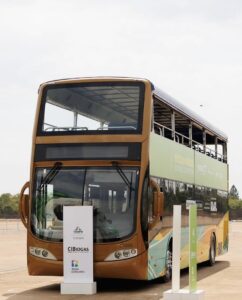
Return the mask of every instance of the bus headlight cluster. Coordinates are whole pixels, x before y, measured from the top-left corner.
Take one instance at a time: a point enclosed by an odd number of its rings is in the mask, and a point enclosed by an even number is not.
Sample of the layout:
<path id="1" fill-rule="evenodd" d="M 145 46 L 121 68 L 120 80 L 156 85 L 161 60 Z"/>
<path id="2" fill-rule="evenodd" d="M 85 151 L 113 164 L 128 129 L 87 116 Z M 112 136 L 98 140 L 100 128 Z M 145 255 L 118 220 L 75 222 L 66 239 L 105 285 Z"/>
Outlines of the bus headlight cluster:
<path id="1" fill-rule="evenodd" d="M 57 258 L 48 250 L 42 248 L 34 247 L 29 247 L 29 251 L 31 255 L 41 258 L 52 260 L 57 260 Z"/>
<path id="2" fill-rule="evenodd" d="M 122 260 L 131 258 L 137 256 L 137 249 L 126 249 L 122 250 L 119 250 L 112 253 L 106 257 L 105 261 L 109 261 Z"/>

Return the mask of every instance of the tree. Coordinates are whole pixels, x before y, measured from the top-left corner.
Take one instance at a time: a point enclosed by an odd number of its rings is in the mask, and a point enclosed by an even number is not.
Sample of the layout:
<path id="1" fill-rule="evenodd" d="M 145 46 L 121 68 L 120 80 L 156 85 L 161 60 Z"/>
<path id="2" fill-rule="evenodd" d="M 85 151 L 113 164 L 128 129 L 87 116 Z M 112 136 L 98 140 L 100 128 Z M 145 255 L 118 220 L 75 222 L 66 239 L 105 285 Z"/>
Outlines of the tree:
<path id="1" fill-rule="evenodd" d="M 236 185 L 232 185 L 231 190 L 230 188 L 229 196 L 230 198 L 239 199 L 239 193 L 236 187 L 234 186 Z"/>
<path id="2" fill-rule="evenodd" d="M 10 193 L 7 193 L 0 195 L 0 218 L 13 218 L 18 217 L 19 195 L 11 195 Z"/>

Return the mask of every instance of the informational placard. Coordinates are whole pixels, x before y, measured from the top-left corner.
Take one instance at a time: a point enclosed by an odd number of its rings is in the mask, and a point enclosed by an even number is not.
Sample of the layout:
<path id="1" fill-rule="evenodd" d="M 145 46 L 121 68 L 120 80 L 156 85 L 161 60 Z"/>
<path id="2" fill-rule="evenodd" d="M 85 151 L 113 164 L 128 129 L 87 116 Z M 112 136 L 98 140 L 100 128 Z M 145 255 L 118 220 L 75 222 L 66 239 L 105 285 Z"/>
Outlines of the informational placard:
<path id="1" fill-rule="evenodd" d="M 93 294 L 96 287 L 93 281 L 93 206 L 64 206 L 63 215 L 64 220 L 63 237 L 63 244 L 64 282 L 61 287 L 61 292 L 67 294 Z"/>
<path id="2" fill-rule="evenodd" d="M 184 289 L 180 289 L 179 274 L 177 274 L 179 264 L 176 261 L 177 267 L 172 269 L 176 271 L 172 275 L 176 279 L 172 278 L 172 289 L 165 291 L 163 295 L 164 300 L 204 300 L 204 294 L 205 294 L 203 290 L 197 290 L 197 204 L 189 202 L 189 217 L 189 290 Z M 173 239 L 177 238 L 179 230 L 179 225 L 176 229 L 175 223 L 176 225 L 180 224 L 180 220 L 173 223 Z M 180 254 L 174 252 L 174 243 L 173 245 L 173 264 L 174 262 L 174 258 L 180 258 Z M 174 206 L 174 210 L 177 213 L 173 215 L 173 218 L 178 218 L 178 207 Z"/>
<path id="3" fill-rule="evenodd" d="M 189 288 L 190 292 L 195 292 L 197 289 L 197 205 L 195 204 L 191 204 L 189 210 L 189 249 L 190 247 L 189 255 Z"/>

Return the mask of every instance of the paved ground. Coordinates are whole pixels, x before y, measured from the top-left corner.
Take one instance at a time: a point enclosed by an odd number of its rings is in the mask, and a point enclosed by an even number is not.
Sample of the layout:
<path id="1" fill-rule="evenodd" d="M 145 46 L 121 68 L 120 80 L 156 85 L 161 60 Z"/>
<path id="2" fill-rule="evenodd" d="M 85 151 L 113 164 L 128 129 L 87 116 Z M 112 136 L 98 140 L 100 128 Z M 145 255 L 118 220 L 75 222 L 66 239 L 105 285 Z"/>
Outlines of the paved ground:
<path id="1" fill-rule="evenodd" d="M 14 221 L 7 224 L 0 222 L 0 299 L 23 300 L 44 300 L 52 300 L 60 298 L 64 300 L 89 299 L 87 300 L 97 299 L 102 300 L 106 299 L 119 300 L 136 300 L 140 299 L 151 300 L 163 299 L 163 292 L 170 288 L 170 284 L 162 284 L 158 281 L 149 282 L 145 282 L 125 280 L 104 280 L 98 281 L 98 294 L 91 296 L 82 296 L 78 295 L 66 296 L 60 295 L 60 287 L 61 277 L 34 277 L 28 276 L 26 268 L 26 231 Z M 219 257 L 214 267 L 208 267 L 204 265 L 199 266 L 198 273 L 198 288 L 205 290 L 205 300 L 242 300 L 242 222 L 234 222 L 230 224 L 230 249 L 227 255 Z M 188 280 L 188 271 L 183 271 L 181 277 L 181 284 L 182 288 L 187 288 Z"/>

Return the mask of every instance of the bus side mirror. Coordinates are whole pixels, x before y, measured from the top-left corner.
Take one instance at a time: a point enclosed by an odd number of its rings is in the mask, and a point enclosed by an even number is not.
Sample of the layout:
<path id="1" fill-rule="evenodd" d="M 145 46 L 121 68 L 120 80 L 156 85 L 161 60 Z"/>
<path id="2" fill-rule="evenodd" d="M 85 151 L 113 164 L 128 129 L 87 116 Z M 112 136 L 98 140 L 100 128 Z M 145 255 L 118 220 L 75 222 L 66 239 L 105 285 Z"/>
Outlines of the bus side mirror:
<path id="1" fill-rule="evenodd" d="M 29 189 L 30 185 L 29 182 L 26 182 L 22 189 L 20 193 L 19 200 L 19 211 L 21 220 L 24 226 L 27 228 L 28 219 L 29 213 L 29 194 L 24 194 L 24 193 L 27 188 Z"/>
<path id="2" fill-rule="evenodd" d="M 24 215 L 27 217 L 29 214 L 29 195 L 25 194 L 22 196 L 22 200 L 24 204 L 23 206 L 24 208 Z"/>
<path id="3" fill-rule="evenodd" d="M 152 188 L 153 192 L 153 214 L 156 220 L 161 220 L 164 212 L 164 193 L 160 191 L 160 187 L 152 178 L 150 181 L 150 187 Z"/>
<path id="4" fill-rule="evenodd" d="M 163 215 L 164 209 L 164 196 L 163 192 L 157 191 L 157 190 L 153 192 L 154 194 L 154 214 L 157 218 L 161 219 Z"/>

